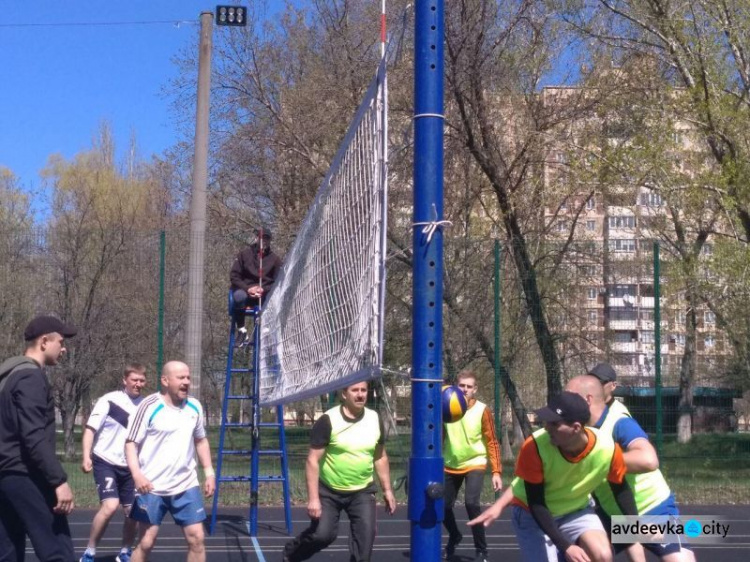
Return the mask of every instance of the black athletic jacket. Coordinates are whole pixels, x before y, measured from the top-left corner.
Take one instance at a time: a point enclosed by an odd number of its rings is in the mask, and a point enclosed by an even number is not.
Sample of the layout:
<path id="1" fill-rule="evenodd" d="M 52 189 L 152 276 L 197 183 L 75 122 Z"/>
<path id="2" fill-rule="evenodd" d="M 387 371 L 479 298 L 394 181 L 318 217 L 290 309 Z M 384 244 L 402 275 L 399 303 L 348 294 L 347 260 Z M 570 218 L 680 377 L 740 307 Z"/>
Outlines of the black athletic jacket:
<path id="1" fill-rule="evenodd" d="M 67 475 L 56 455 L 55 446 L 55 411 L 53 398 L 49 382 L 41 366 L 35 363 L 22 367 L 11 375 L 6 374 L 22 362 L 20 357 L 13 357 L 0 365 L 0 378 L 9 377 L 5 380 L 0 393 L 0 478 L 7 473 L 27 474 L 37 481 L 47 482 L 53 489 L 67 481 Z"/>
<path id="2" fill-rule="evenodd" d="M 246 290 L 251 286 L 259 284 L 261 263 L 258 253 L 258 243 L 249 246 L 240 252 L 234 262 L 230 274 L 231 288 L 235 290 L 239 289 Z M 262 284 L 266 298 L 271 290 L 282 265 L 282 260 L 268 247 L 263 250 L 262 267 L 263 273 Z"/>

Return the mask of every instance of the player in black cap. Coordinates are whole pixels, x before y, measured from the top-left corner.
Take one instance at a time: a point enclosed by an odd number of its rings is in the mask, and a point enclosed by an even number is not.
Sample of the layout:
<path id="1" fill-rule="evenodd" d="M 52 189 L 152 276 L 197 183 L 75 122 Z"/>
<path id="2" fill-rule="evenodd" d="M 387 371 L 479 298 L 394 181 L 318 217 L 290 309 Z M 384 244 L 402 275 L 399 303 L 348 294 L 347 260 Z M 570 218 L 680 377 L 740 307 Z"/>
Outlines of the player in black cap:
<path id="1" fill-rule="evenodd" d="M 75 557 L 67 517 L 74 507 L 73 493 L 67 482 L 67 475 L 55 453 L 55 410 L 51 387 L 44 371 L 45 367 L 57 365 L 66 350 L 64 339 L 76 335 L 76 328 L 52 316 L 38 316 L 27 325 L 24 332 L 26 349 L 23 355 L 7 359 L 0 367 L 0 506 L 0 553 L 10 560 L 24 560 L 27 534 L 38 559 L 53 561 L 72 561 Z"/>
<path id="2" fill-rule="evenodd" d="M 547 406 L 535 411 L 538 420 L 544 422 L 544 428 L 536 431 L 523 444 L 516 462 L 515 477 L 503 496 L 478 517 L 470 521 L 469 525 L 481 524 L 488 525 L 498 517 L 507 505 L 513 505 L 512 520 L 524 562 L 557 562 L 562 554 L 566 560 L 611 560 L 611 546 L 606 531 L 590 505 L 591 493 L 601 485 L 608 483 L 622 512 L 627 515 L 637 515 L 632 492 L 625 479 L 626 470 L 621 449 L 610 436 L 585 426 L 590 416 L 588 404 L 579 394 L 564 392 L 549 399 Z"/>

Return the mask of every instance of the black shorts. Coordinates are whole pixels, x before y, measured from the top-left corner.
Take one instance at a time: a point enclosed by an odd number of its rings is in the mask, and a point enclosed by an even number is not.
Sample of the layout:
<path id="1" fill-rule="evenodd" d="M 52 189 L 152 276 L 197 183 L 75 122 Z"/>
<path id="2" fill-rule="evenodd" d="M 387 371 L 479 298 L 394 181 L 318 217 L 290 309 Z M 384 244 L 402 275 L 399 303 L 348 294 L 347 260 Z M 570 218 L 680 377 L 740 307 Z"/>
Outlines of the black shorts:
<path id="1" fill-rule="evenodd" d="M 97 492 L 101 501 L 108 499 L 118 499 L 121 505 L 126 506 L 130 506 L 134 503 L 135 491 L 134 481 L 128 468 L 110 464 L 94 455 L 92 455 L 93 467 L 93 473 L 97 488 Z"/>

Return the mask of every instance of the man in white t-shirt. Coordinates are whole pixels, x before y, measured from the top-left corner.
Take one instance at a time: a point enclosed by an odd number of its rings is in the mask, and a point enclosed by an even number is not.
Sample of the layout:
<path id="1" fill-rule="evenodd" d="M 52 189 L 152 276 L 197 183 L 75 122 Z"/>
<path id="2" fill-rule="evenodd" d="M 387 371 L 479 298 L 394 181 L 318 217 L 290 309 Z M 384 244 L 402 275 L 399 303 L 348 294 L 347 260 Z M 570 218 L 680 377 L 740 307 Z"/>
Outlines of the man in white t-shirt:
<path id="1" fill-rule="evenodd" d="M 187 562 L 206 562 L 203 522 L 206 517 L 197 474 L 195 456 L 199 459 L 205 475 L 204 492 L 207 498 L 215 491 L 215 476 L 205 429 L 203 409 L 198 401 L 188 396 L 190 377 L 188 365 L 178 361 L 171 361 L 164 365 L 161 378 L 162 392 L 145 398 L 138 408 L 127 437 L 125 451 L 128 466 L 132 473 L 137 495 L 129 516 L 139 522 L 141 540 L 132 555 L 131 562 L 145 562 L 155 543 L 163 517 L 169 512 L 177 524 L 181 526 L 188 545 Z"/>
<path id="2" fill-rule="evenodd" d="M 124 448 L 129 424 L 143 398 L 141 392 L 146 383 L 145 366 L 138 364 L 130 364 L 125 367 L 123 378 L 123 389 L 104 394 L 96 403 L 84 429 L 82 444 L 83 451 L 81 469 L 86 473 L 93 471 L 101 506 L 92 522 L 88 544 L 80 562 L 93 562 L 96 554 L 96 548 L 119 504 L 123 507 L 126 517 L 123 525 L 121 549 L 115 562 L 129 562 L 136 531 L 136 522 L 128 517 L 135 495 L 134 483 L 125 458 Z"/>

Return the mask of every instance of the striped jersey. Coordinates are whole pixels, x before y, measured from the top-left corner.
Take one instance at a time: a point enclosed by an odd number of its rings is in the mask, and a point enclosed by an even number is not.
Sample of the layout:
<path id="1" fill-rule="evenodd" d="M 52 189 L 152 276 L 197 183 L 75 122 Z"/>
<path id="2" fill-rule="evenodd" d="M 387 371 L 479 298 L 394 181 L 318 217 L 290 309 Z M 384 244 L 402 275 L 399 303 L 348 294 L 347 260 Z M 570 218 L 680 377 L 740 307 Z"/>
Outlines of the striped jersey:
<path id="1" fill-rule="evenodd" d="M 128 431 L 129 422 L 134 416 L 139 404 L 143 401 L 142 395 L 132 399 L 123 389 L 104 394 L 96 403 L 85 425 L 96 433 L 93 450 L 93 454 L 110 464 L 123 467 L 127 466 L 124 450 L 125 442 Z"/>
<path id="2" fill-rule="evenodd" d="M 140 405 L 130 428 L 127 439 L 138 444 L 139 463 L 144 476 L 155 486 L 151 493 L 163 496 L 173 496 L 199 485 L 196 469 L 196 455 L 195 440 L 206 437 L 203 409 L 199 401 L 189 396 L 180 407 L 174 407 L 167 403 L 161 393 L 149 395 Z"/>

